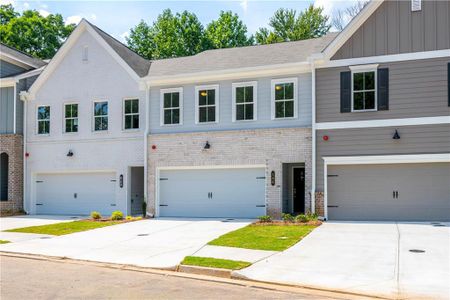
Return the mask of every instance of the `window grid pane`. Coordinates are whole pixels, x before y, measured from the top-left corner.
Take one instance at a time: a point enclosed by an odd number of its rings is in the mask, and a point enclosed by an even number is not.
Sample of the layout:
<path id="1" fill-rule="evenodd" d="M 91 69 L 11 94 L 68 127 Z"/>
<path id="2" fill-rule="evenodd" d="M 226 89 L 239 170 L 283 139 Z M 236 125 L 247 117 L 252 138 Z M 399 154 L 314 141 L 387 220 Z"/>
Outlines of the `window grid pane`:
<path id="1" fill-rule="evenodd" d="M 38 109 L 37 120 L 38 118 L 38 134 L 49 134 L 50 132 L 50 106 L 39 106 Z"/>
<path id="2" fill-rule="evenodd" d="M 214 122 L 216 121 L 215 110 L 216 103 L 215 98 L 216 92 L 215 94 L 215 89 L 204 89 L 198 91 L 198 98 L 199 96 L 198 103 L 198 122 L 201 123 L 210 122 Z"/>
<path id="3" fill-rule="evenodd" d="M 243 87 L 236 87 L 236 114 L 235 116 L 237 121 L 248 120 L 254 120 L 254 96 L 253 98 L 254 90 L 254 86 L 245 86 Z"/>
<path id="4" fill-rule="evenodd" d="M 353 74 L 353 110 L 357 111 L 358 110 L 375 110 L 375 95 L 376 91 L 375 86 L 375 71 L 371 71 L 369 72 L 361 72 Z"/>
<path id="5" fill-rule="evenodd" d="M 124 117 L 125 115 L 124 124 L 124 129 L 138 129 L 139 127 L 139 100 L 137 99 L 127 99 L 126 101 L 125 99 L 124 110 Z"/>

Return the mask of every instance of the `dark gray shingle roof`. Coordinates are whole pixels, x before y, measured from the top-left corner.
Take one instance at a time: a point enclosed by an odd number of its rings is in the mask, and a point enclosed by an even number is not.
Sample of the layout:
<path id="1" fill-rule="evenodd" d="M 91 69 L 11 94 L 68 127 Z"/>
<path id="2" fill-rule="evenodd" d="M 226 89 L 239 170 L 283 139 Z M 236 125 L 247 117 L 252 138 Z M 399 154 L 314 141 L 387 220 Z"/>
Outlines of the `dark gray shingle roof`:
<path id="1" fill-rule="evenodd" d="M 22 62 L 35 68 L 38 68 L 46 65 L 47 63 L 42 60 L 33 57 L 21 51 L 6 45 L 2 43 L 0 43 L 0 52 L 17 59 L 17 60 L 22 61 Z"/>

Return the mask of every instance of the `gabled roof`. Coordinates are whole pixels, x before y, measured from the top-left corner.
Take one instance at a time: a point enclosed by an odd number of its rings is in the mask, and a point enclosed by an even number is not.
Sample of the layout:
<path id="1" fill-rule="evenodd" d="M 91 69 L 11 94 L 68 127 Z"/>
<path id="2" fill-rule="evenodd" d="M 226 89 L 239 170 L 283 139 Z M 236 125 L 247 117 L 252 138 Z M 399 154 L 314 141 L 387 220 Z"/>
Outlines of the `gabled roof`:
<path id="1" fill-rule="evenodd" d="M 29 69 L 35 68 L 39 68 L 46 65 L 46 62 L 37 58 L 35 58 L 23 52 L 12 47 L 6 45 L 2 43 L 0 43 L 0 56 L 4 56 L 12 60 L 25 65 L 29 67 Z"/>

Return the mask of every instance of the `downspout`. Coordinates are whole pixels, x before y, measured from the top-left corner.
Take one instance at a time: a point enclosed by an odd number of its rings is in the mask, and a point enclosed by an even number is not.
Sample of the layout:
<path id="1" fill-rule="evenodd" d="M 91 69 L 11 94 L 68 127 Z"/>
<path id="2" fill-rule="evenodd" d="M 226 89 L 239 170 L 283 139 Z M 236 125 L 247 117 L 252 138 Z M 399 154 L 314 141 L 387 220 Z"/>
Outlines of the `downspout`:
<path id="1" fill-rule="evenodd" d="M 149 117 L 150 109 L 150 85 L 145 84 L 146 97 L 145 100 L 145 114 L 146 112 L 145 121 L 144 142 L 144 200 L 147 204 L 145 209 L 148 209 L 148 145 L 149 125 L 149 121 L 150 115 Z M 147 210 L 146 212 L 142 212 L 146 215 L 148 214 Z"/>
<path id="2" fill-rule="evenodd" d="M 312 58 L 311 63 L 312 89 L 312 153 L 311 157 L 312 163 L 312 169 L 311 174 L 312 178 L 311 191 L 311 212 L 315 214 L 315 202 L 316 180 L 316 77 L 314 60 Z"/>
<path id="3" fill-rule="evenodd" d="M 25 211 L 25 200 L 28 199 L 27 194 L 28 196 L 27 181 L 27 159 L 26 155 L 27 151 L 27 105 L 28 95 L 25 91 L 25 93 L 21 92 L 20 95 L 20 100 L 23 101 L 23 107 L 24 105 L 23 112 L 23 154 L 22 152 L 23 158 L 23 200 L 22 198 L 23 204 L 23 208 Z M 28 215 L 30 212 L 30 208 L 29 206 L 27 213 Z"/>

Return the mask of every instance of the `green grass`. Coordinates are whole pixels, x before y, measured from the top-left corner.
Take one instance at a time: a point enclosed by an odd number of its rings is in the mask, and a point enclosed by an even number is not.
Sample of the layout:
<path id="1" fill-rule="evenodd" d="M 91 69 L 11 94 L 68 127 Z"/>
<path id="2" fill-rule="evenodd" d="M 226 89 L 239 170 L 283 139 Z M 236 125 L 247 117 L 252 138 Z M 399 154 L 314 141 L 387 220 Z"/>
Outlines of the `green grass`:
<path id="1" fill-rule="evenodd" d="M 0 240 L 0 244 L 5 244 L 10 243 L 10 241 L 4 240 Z"/>
<path id="2" fill-rule="evenodd" d="M 35 226 L 6 230 L 8 232 L 17 232 L 26 233 L 43 234 L 54 235 L 58 236 L 63 235 L 79 232 L 85 231 L 93 229 L 105 227 L 122 223 L 119 221 L 108 221 L 96 222 L 84 220 L 79 221 L 67 222 L 51 224 L 47 225 Z"/>
<path id="3" fill-rule="evenodd" d="M 312 226 L 306 225 L 302 226 L 290 225 L 283 226 L 283 225 L 250 225 L 232 232 L 230 232 L 208 243 L 210 245 L 234 247 L 261 250 L 282 251 L 294 245 L 313 230 L 317 226 Z"/>
<path id="4" fill-rule="evenodd" d="M 225 259 L 221 259 L 205 257 L 187 256 L 182 262 L 181 264 L 185 265 L 200 266 L 205 267 L 220 268 L 225 269 L 238 270 L 247 267 L 251 265 L 249 262 L 229 260 Z"/>

